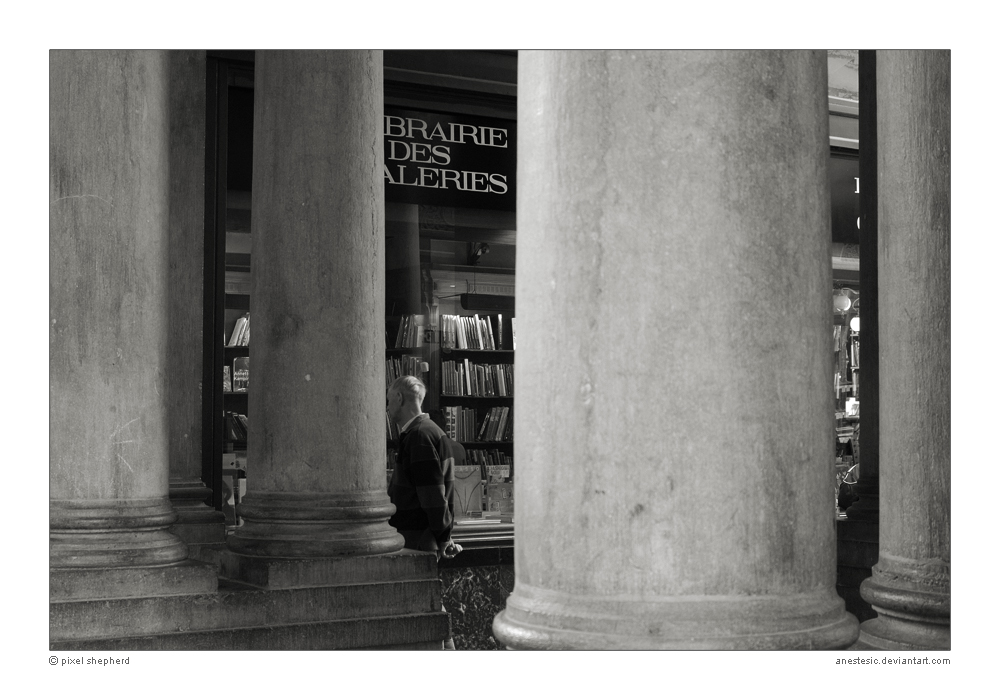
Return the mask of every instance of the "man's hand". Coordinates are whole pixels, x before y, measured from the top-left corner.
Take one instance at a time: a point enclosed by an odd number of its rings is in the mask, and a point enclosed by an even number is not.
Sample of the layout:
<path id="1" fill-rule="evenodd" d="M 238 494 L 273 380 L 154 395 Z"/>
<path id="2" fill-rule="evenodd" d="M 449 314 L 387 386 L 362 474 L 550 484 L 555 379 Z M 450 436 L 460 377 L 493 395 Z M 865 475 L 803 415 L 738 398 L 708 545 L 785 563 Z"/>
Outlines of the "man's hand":
<path id="1" fill-rule="evenodd" d="M 456 557 L 454 556 L 462 551 L 462 547 L 450 539 L 446 542 L 442 543 L 438 543 L 437 557 L 439 561 L 442 558 L 450 559 Z"/>

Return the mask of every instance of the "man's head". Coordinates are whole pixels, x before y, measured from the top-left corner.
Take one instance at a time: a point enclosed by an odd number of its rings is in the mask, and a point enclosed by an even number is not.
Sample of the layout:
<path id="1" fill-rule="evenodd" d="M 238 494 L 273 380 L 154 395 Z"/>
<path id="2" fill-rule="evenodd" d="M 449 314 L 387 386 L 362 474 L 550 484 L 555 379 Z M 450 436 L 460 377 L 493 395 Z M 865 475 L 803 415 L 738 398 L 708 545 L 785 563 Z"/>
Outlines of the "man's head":
<path id="1" fill-rule="evenodd" d="M 387 391 L 387 410 L 390 418 L 398 424 L 402 424 L 411 417 L 420 413 L 423 400 L 426 394 L 426 388 L 420 379 L 413 376 L 405 375 L 394 380 Z M 405 420 L 400 420 L 405 416 Z"/>

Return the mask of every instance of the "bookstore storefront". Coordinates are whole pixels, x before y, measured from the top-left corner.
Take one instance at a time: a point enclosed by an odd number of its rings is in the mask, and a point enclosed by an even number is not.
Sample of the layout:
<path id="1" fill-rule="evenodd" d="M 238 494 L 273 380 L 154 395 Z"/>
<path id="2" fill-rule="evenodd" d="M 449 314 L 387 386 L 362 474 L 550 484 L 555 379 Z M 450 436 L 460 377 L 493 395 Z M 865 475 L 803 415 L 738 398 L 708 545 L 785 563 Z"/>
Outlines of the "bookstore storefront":
<path id="1" fill-rule="evenodd" d="M 427 387 L 423 408 L 465 451 L 456 468 L 456 522 L 453 539 L 465 549 L 459 558 L 440 562 L 445 604 L 452 615 L 452 631 L 459 648 L 496 648 L 489 625 L 513 587 L 514 377 L 515 344 L 516 58 L 515 52 L 469 52 L 460 62 L 455 52 L 386 52 L 383 126 L 385 205 L 385 319 L 384 352 L 386 388 L 398 375 L 417 375 Z M 214 223 L 214 295 L 206 315 L 215 319 L 213 338 L 224 337 L 222 347 L 205 348 L 213 366 L 211 401 L 206 402 L 206 483 L 214 484 L 214 502 L 226 515 L 231 535 L 244 524 L 237 509 L 254 478 L 254 464 L 248 464 L 250 335 L 251 195 L 253 154 L 254 68 L 251 56 L 209 57 L 209 71 L 215 82 L 209 120 L 216 128 L 215 198 L 221 215 Z M 385 416 L 385 458 L 387 482 L 395 465 L 398 428 Z"/>
<path id="2" fill-rule="evenodd" d="M 407 373 L 421 378 L 428 389 L 423 408 L 465 451 L 456 468 L 456 524 L 453 538 L 465 548 L 461 557 L 441 562 L 446 604 L 460 648 L 489 648 L 495 645 L 488 627 L 513 587 L 514 499 L 514 410 L 516 199 L 516 56 L 507 54 L 476 54 L 469 66 L 458 70 L 450 52 L 386 53 L 383 122 L 385 209 L 385 383 Z M 214 59 L 218 137 L 225 162 L 216 174 L 226 174 L 215 195 L 225 194 L 225 220 L 217 226 L 216 290 L 214 312 L 226 342 L 215 353 L 217 390 L 210 420 L 223 422 L 213 432 L 212 466 L 216 500 L 232 531 L 242 523 L 236 509 L 254 473 L 247 461 L 250 302 L 251 202 L 253 115 L 253 63 Z M 856 106 L 831 114 L 831 174 L 834 287 L 834 412 L 838 428 L 835 486 L 856 480 L 858 450 L 858 263 L 859 225 Z M 395 464 L 398 428 L 386 416 L 386 482 Z M 465 77 L 465 91 L 443 86 L 459 72 L 480 71 L 480 79 Z M 473 93 L 470 88 L 483 89 L 482 75 L 509 80 L 490 83 L 493 93 Z M 422 69 L 423 84 L 408 82 L 413 64 Z M 437 75 L 441 85 L 428 86 L 427 76 Z"/>
<path id="3" fill-rule="evenodd" d="M 832 523 L 834 487 L 860 460 L 854 418 L 875 414 L 864 389 L 881 384 L 878 501 L 877 564 L 855 581 L 878 612 L 864 639 L 880 648 L 946 648 L 950 645 L 949 274 L 948 52 L 879 52 L 879 336 L 886 363 L 860 361 L 872 349 L 855 317 L 873 307 L 849 236 L 837 241 L 838 197 L 852 208 L 869 180 L 848 151 L 832 184 L 821 166 L 829 152 L 822 52 L 689 53 L 683 62 L 661 52 L 422 53 L 293 51 L 252 54 L 56 51 L 50 56 L 51 397 L 50 526 L 50 642 L 52 649 L 433 649 L 452 636 L 458 648 L 844 648 L 858 640 L 858 626 L 834 588 L 836 533 L 852 519 Z M 407 371 L 427 383 L 426 409 L 464 447 L 456 537 L 466 551 L 439 569 L 432 554 L 403 550 L 385 488 L 394 450 L 384 394 L 388 379 Z M 832 276 L 826 198 L 833 189 L 835 213 Z M 665 111 L 659 97 L 683 89 L 689 101 Z M 859 231 L 855 208 L 844 231 Z"/>

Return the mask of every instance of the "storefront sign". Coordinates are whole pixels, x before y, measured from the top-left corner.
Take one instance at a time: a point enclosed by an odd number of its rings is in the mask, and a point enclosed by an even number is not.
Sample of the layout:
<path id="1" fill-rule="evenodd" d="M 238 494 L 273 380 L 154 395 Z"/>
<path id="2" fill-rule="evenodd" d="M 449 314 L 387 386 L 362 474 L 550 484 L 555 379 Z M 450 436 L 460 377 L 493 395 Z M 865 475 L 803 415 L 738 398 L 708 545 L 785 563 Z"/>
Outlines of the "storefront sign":
<path id="1" fill-rule="evenodd" d="M 860 244 L 860 194 L 859 164 L 856 156 L 842 156 L 834 153 L 829 160 L 829 173 L 831 189 L 831 208 L 832 240 L 837 243 Z"/>
<path id="2" fill-rule="evenodd" d="M 472 208 L 515 210 L 516 130 L 515 122 L 474 116 L 418 112 L 386 107 L 383 122 L 385 156 L 383 173 L 387 201 Z"/>

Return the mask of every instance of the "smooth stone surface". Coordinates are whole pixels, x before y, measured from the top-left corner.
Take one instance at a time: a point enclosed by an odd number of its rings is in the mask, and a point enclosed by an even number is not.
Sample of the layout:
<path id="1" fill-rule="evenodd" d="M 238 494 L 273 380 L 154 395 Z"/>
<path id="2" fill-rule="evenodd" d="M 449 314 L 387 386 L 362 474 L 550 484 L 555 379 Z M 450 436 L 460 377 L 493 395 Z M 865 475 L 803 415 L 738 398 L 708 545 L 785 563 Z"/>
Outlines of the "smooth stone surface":
<path id="1" fill-rule="evenodd" d="M 260 590 L 244 584 L 221 581 L 217 592 L 203 595 L 159 596 L 126 599 L 56 602 L 50 603 L 50 642 L 55 643 L 72 643 L 98 639 L 122 639 L 180 633 L 203 632 L 359 619 L 441 613 L 441 583 L 436 579 L 429 580 L 323 586 L 283 590 Z"/>
<path id="2" fill-rule="evenodd" d="M 404 540 L 387 522 L 393 511 L 385 490 L 385 380 L 384 376 L 385 224 L 382 149 L 383 80 L 381 51 L 294 51 L 258 51 L 255 56 L 252 258 L 267 262 L 251 268 L 251 312 L 254 326 L 253 365 L 248 400 L 254 427 L 248 438 L 248 461 L 254 472 L 238 511 L 245 523 L 228 541 L 230 549 L 254 556 L 301 557 L 363 556 L 399 551 Z"/>
<path id="3" fill-rule="evenodd" d="M 156 567 L 87 569 L 51 569 L 49 577 L 49 593 L 51 602 L 61 602 L 73 600 L 88 600 L 134 598 L 164 595 L 193 595 L 214 593 L 218 587 L 218 580 L 214 568 L 208 565 L 188 560 L 175 565 Z"/>
<path id="4" fill-rule="evenodd" d="M 863 624 L 861 642 L 880 648 L 948 648 L 950 644 L 951 383 L 950 264 L 950 51 L 878 51 L 877 58 L 879 173 L 879 388 L 880 400 L 879 487 L 881 499 L 879 527 L 879 560 L 860 592 L 880 616 Z"/>
<path id="5" fill-rule="evenodd" d="M 52 566 L 114 567 L 171 564 L 185 559 L 184 543 L 165 530 L 170 522 L 150 526 L 148 517 L 132 520 L 129 512 L 167 499 L 169 451 L 166 387 L 168 335 L 169 103 L 169 58 L 163 51 L 55 51 L 49 55 L 50 206 L 49 287 L 50 388 L 49 483 Z M 105 527 L 99 527 L 87 512 L 89 503 L 100 504 Z M 79 517 L 87 522 L 69 523 L 66 517 Z"/>
<path id="6" fill-rule="evenodd" d="M 162 650 L 219 651 L 228 650 L 285 651 L 367 649 L 439 650 L 448 633 L 448 616 L 441 611 L 414 615 L 272 625 L 257 627 L 168 634 L 154 636 L 58 642 L 50 644 L 50 650 L 104 650 L 108 651 L 129 650 Z"/>
<path id="7" fill-rule="evenodd" d="M 518 344 L 515 460 L 518 464 L 515 591 L 492 628 L 500 643 L 535 648 L 846 648 L 857 636 L 857 624 L 835 592 L 835 533 L 830 492 L 834 437 L 829 402 L 830 246 L 826 53 L 799 52 L 544 51 L 519 53 L 517 258 Z"/>
<path id="8" fill-rule="evenodd" d="M 273 589 L 374 582 L 413 580 L 437 580 L 435 558 L 432 553 L 403 550 L 396 553 L 376 556 L 314 559 L 284 559 L 246 556 L 232 551 L 221 552 L 219 560 L 221 575 L 227 578 L 260 587 Z"/>

